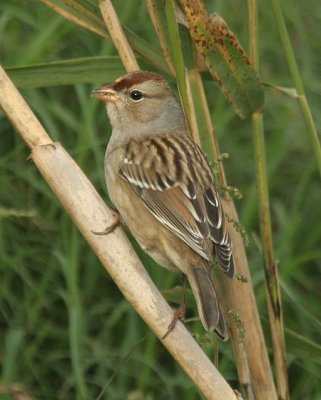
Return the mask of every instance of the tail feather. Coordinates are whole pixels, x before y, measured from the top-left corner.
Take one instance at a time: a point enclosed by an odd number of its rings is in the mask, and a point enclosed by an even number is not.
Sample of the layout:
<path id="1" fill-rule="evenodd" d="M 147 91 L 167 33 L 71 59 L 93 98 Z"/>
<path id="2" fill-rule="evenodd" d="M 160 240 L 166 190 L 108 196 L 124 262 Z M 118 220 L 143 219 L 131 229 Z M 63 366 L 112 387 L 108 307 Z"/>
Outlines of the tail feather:
<path id="1" fill-rule="evenodd" d="M 224 318 L 217 299 L 209 269 L 203 266 L 203 267 L 191 267 L 191 273 L 187 275 L 190 284 L 196 301 L 199 315 L 204 328 L 209 331 L 215 331 L 220 337 L 224 341 L 228 339 L 228 334 Z"/>

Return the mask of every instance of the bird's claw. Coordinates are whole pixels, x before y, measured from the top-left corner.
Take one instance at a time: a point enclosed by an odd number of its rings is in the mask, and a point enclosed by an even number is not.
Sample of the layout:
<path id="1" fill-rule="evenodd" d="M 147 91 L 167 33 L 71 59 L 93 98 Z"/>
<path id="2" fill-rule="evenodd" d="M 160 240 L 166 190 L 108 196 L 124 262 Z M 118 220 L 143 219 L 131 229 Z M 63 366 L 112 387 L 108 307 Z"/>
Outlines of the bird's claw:
<path id="1" fill-rule="evenodd" d="M 186 310 L 186 305 L 182 303 L 177 309 L 176 309 L 171 322 L 168 327 L 166 332 L 162 338 L 163 339 L 164 339 L 172 332 L 175 327 L 178 320 L 179 320 L 182 322 L 184 321 Z"/>
<path id="2" fill-rule="evenodd" d="M 113 210 L 115 218 L 114 222 L 110 225 L 106 227 L 103 231 L 97 232 L 99 231 L 94 231 L 92 230 L 91 232 L 97 235 L 106 235 L 111 233 L 123 222 L 121 216 L 117 210 Z"/>

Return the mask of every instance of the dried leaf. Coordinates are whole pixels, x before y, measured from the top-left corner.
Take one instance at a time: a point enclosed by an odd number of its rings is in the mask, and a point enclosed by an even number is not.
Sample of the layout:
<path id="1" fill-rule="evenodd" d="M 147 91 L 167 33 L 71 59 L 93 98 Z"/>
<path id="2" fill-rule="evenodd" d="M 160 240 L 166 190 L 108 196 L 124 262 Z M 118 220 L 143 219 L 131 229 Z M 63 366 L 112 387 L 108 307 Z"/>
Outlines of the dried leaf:
<path id="1" fill-rule="evenodd" d="M 185 12 L 189 27 L 190 32 L 197 49 L 204 58 L 208 69 L 211 74 L 218 83 L 222 92 L 235 111 L 240 117 L 245 118 L 253 112 L 262 110 L 264 101 L 264 94 L 263 87 L 247 55 L 235 36 L 226 23 L 218 14 L 208 16 L 202 1 L 182 0 L 182 4 Z"/>

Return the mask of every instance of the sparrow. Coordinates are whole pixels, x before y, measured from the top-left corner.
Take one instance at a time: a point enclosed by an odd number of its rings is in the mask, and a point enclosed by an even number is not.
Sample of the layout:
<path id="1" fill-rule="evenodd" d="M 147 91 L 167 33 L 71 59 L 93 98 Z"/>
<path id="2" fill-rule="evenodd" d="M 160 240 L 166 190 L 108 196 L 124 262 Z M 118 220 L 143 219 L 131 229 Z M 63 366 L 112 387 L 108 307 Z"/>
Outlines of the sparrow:
<path id="1" fill-rule="evenodd" d="M 120 77 L 113 82 L 93 91 L 94 96 L 106 103 L 107 113 L 112 126 L 112 132 L 105 154 L 105 175 L 108 193 L 119 214 L 142 248 L 161 266 L 171 270 L 182 272 L 187 278 L 193 292 L 202 324 L 207 331 L 215 331 L 222 340 L 228 340 L 227 327 L 213 286 L 210 265 L 215 256 L 223 272 L 232 279 L 235 271 L 231 240 L 227 231 L 224 213 L 211 168 L 206 156 L 198 145 L 192 140 L 181 106 L 164 78 L 154 72 L 136 71 Z"/>

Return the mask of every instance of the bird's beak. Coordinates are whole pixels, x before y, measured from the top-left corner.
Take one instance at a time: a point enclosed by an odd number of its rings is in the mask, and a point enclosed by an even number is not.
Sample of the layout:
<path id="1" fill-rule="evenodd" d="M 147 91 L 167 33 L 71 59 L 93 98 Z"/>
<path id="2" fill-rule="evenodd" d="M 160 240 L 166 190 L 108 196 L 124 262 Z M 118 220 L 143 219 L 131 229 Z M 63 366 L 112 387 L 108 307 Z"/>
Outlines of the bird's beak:
<path id="1" fill-rule="evenodd" d="M 105 85 L 98 89 L 92 91 L 91 96 L 98 98 L 98 99 L 107 103 L 114 103 L 117 101 L 118 95 L 117 97 L 117 92 L 110 86 L 112 85 Z"/>

